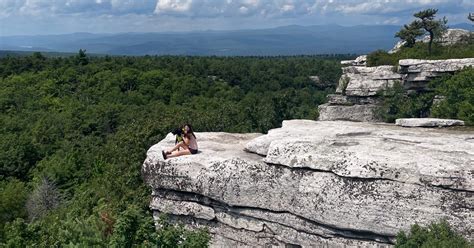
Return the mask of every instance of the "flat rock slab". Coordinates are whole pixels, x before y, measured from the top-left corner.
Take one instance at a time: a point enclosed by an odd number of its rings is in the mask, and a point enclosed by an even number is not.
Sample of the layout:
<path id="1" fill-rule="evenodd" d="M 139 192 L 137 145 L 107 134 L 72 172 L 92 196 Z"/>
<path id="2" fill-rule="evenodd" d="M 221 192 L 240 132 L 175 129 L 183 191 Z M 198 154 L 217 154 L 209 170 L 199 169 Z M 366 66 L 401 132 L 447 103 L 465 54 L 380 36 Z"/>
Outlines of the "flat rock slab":
<path id="1" fill-rule="evenodd" d="M 404 118 L 402 119 L 396 119 L 396 120 L 395 124 L 399 126 L 406 127 L 440 127 L 459 126 L 463 126 L 465 125 L 464 121 L 460 120 L 453 119 L 449 119 L 427 118 Z"/>
<path id="2" fill-rule="evenodd" d="M 462 59 L 458 59 L 436 60 L 432 60 L 410 59 L 405 59 L 399 60 L 400 70 L 399 68 L 400 73 L 409 73 L 432 72 L 442 72 L 440 73 L 448 72 L 452 72 L 457 71 L 469 66 L 474 66 L 474 58 L 466 58 Z"/>
<path id="3" fill-rule="evenodd" d="M 422 185 L 429 185 L 460 190 L 474 191 L 474 132 L 436 131 L 432 129 L 418 128 L 407 129 L 389 124 L 362 123 L 358 122 L 293 120 L 283 122 L 283 128 L 270 130 L 268 134 L 255 139 L 247 144 L 246 150 L 265 156 L 266 163 L 279 164 L 291 167 L 301 167 L 332 172 L 341 176 L 363 178 L 378 178 Z"/>
<path id="4" fill-rule="evenodd" d="M 474 207 L 473 179 L 474 133 L 416 128 L 410 129 L 389 125 L 335 121 L 320 122 L 305 120 L 284 121 L 282 128 L 270 130 L 268 134 L 196 133 L 200 150 L 200 154 L 163 160 L 160 152 L 175 143 L 171 135 L 149 149 L 142 169 L 143 179 L 153 190 L 150 208 L 157 214 L 164 212 L 192 227 L 208 227 L 211 232 L 214 246 L 264 246 L 270 244 L 341 247 L 389 247 L 399 230 L 408 230 L 413 223 L 425 224 L 445 218 L 458 231 L 469 239 L 473 239 L 474 218 L 472 214 Z"/>

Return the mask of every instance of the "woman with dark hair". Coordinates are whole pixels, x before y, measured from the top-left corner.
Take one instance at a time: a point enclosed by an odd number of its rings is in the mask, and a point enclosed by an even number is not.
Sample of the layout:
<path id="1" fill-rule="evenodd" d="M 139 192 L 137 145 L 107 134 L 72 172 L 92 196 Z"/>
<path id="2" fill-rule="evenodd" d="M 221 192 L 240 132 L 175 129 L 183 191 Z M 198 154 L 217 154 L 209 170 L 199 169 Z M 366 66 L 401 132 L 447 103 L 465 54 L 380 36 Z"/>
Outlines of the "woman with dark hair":
<path id="1" fill-rule="evenodd" d="M 197 154 L 198 150 L 197 141 L 196 142 L 196 137 L 190 124 L 186 124 L 183 128 L 183 136 L 182 134 L 183 141 L 177 143 L 175 147 L 168 151 L 162 151 L 163 158 L 166 160 L 167 158 L 171 158 L 180 156 L 185 155 Z M 178 149 L 181 148 L 183 149 Z"/>

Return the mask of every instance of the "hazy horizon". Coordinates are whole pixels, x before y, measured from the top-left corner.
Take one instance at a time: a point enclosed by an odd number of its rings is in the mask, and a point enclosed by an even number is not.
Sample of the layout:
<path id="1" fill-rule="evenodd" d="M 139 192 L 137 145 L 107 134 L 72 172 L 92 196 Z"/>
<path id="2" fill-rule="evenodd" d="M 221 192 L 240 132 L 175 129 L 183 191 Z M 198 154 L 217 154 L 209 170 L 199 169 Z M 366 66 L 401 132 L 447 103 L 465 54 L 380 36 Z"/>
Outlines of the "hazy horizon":
<path id="1" fill-rule="evenodd" d="M 467 17 L 470 10 L 474 9 L 474 1 L 462 0 L 382 0 L 366 1 L 354 0 L 350 1 L 332 0 L 277 0 L 273 1 L 255 0 L 227 0 L 223 1 L 209 0 L 73 0 L 56 1 L 36 0 L 1 0 L 0 5 L 0 36 L 27 35 L 48 35 L 78 33 L 110 34 L 135 32 L 144 33 L 222 31 L 266 29 L 292 25 L 308 26 L 319 25 L 337 25 L 346 26 L 369 25 L 402 25 L 411 21 L 414 12 L 428 8 L 434 8 L 439 9 L 438 18 L 447 17 L 450 25 L 468 22 Z"/>

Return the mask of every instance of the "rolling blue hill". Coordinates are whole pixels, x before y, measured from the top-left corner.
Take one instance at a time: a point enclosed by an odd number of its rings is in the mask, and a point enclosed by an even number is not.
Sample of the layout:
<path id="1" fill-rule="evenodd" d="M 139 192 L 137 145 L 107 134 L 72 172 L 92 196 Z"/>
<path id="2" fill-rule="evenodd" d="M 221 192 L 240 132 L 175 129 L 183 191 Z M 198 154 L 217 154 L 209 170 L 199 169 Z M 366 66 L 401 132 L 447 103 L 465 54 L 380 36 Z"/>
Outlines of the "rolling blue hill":
<path id="1" fill-rule="evenodd" d="M 349 27 L 336 25 L 304 26 L 291 25 L 268 29 L 224 31 L 203 31 L 175 33 L 171 32 L 163 33 L 130 33 L 108 34 L 76 33 L 57 35 L 13 36 L 0 37 L 0 50 L 63 52 L 76 52 L 80 49 L 86 49 L 88 53 L 119 55 L 200 55 L 233 56 L 247 56 L 254 55 L 258 56 L 293 55 L 365 53 L 379 49 L 389 50 L 398 40 L 393 36 L 400 28 L 399 26 L 387 25 L 362 25 Z M 471 24 L 460 24 L 451 26 L 455 28 L 473 29 Z"/>

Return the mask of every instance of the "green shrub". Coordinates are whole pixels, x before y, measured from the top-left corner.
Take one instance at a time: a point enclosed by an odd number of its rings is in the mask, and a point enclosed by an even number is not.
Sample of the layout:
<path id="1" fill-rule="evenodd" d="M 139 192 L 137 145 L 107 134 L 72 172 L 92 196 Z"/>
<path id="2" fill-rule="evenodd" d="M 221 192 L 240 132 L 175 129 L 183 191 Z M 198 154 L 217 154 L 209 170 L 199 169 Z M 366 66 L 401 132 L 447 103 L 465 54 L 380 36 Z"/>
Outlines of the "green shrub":
<path id="1" fill-rule="evenodd" d="M 441 79 L 433 82 L 436 88 L 436 93 L 445 97 L 440 103 L 432 107 L 432 116 L 442 118 L 451 118 L 464 120 L 467 125 L 474 125 L 474 68 L 470 68 L 467 68 L 457 73 L 448 79 Z"/>
<path id="2" fill-rule="evenodd" d="M 346 90 L 348 85 L 350 81 L 350 78 L 348 76 L 345 76 L 341 77 L 340 81 L 341 89 L 341 93 L 342 95 L 346 95 Z"/>
<path id="3" fill-rule="evenodd" d="M 195 231 L 186 230 L 183 225 L 173 225 L 169 223 L 165 215 L 160 216 L 159 225 L 161 226 L 155 243 L 157 247 L 164 248 L 187 247 L 194 247 L 196 248 L 207 247 L 210 240 L 210 236 L 207 229 L 199 229 Z"/>
<path id="4" fill-rule="evenodd" d="M 438 223 L 433 223 L 426 227 L 419 226 L 418 224 L 412 225 L 409 233 L 407 234 L 401 230 L 397 235 L 396 240 L 395 248 L 466 248 L 473 247 L 474 244 L 470 243 L 465 239 L 461 236 L 453 231 L 447 222 L 444 220 Z"/>
<path id="5" fill-rule="evenodd" d="M 17 218 L 26 218 L 27 214 L 26 210 L 25 205 L 27 198 L 28 193 L 28 189 L 24 183 L 16 179 L 11 178 L 4 181 L 0 181 L 0 239 L 1 241 L 5 222 L 6 223 L 14 220 Z"/>
<path id="6" fill-rule="evenodd" d="M 26 223 L 24 219 L 19 218 L 11 222 L 6 223 L 5 227 L 4 236 L 0 245 L 3 247 L 27 247 L 28 242 L 33 239 L 32 234 L 30 231 L 30 226 Z"/>
<path id="7" fill-rule="evenodd" d="M 140 244 L 145 245 L 154 243 L 154 240 L 156 240 L 156 232 L 154 227 L 154 223 L 150 213 L 142 210 L 136 206 L 132 205 L 129 207 L 119 215 L 113 226 L 113 233 L 109 243 L 111 247 L 131 247 L 135 244 Z"/>
<path id="8" fill-rule="evenodd" d="M 438 44 L 434 43 L 433 45 L 431 55 L 428 51 L 428 44 L 420 42 L 418 42 L 412 47 L 402 47 L 397 53 L 390 54 L 382 50 L 378 50 L 368 54 L 367 59 L 367 66 L 392 65 L 398 65 L 398 61 L 402 59 L 428 59 L 432 60 L 443 59 L 466 58 L 470 58 L 474 57 L 474 39 L 470 37 L 466 37 L 461 43 L 448 46 L 442 46 Z"/>
<path id="9" fill-rule="evenodd" d="M 389 53 L 383 50 L 377 50 L 367 55 L 367 65 L 370 66 L 389 65 L 396 65 L 398 64 L 399 56 L 393 54 L 389 54 Z"/>
<path id="10" fill-rule="evenodd" d="M 380 119 L 386 122 L 392 123 L 398 118 L 421 118 L 428 117 L 447 118 L 464 120 L 467 125 L 474 125 L 474 68 L 467 68 L 452 75 L 448 75 L 432 81 L 428 87 L 428 91 L 416 92 L 408 95 L 400 83 L 396 83 L 393 87 L 379 93 L 382 97 L 382 101 L 379 107 L 375 111 L 375 115 Z M 445 98 L 438 103 L 433 105 L 434 95 L 439 95 Z"/>
<path id="11" fill-rule="evenodd" d="M 395 122 L 396 119 L 401 118 L 415 118 L 428 117 L 430 112 L 434 95 L 434 92 L 420 92 L 409 94 L 408 95 L 400 83 L 395 83 L 393 87 L 379 93 L 383 99 L 379 107 L 375 109 L 375 115 L 380 119 L 386 122 L 391 123 Z"/>

